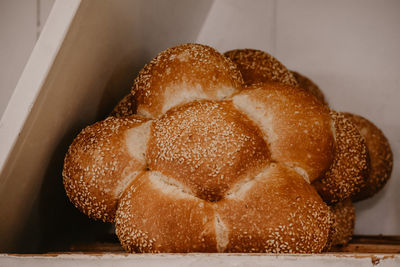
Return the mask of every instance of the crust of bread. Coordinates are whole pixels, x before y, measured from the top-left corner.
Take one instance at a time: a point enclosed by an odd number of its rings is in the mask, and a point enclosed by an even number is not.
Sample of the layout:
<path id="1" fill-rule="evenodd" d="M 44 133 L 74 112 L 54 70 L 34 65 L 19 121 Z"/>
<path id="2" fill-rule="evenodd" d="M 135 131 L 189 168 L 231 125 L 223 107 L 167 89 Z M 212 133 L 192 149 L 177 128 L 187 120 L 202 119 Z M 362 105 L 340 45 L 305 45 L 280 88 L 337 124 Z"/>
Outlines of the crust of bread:
<path id="1" fill-rule="evenodd" d="M 245 194 L 239 196 L 227 197 L 219 202 L 216 211 L 229 232 L 229 241 L 226 246 L 225 252 L 259 252 L 282 253 L 320 253 L 326 243 L 329 231 L 330 219 L 329 209 L 316 192 L 299 174 L 283 165 L 273 163 L 264 172 L 260 173 Z"/>
<path id="2" fill-rule="evenodd" d="M 217 244 L 214 223 L 214 211 L 212 203 L 198 198 L 186 192 L 176 185 L 168 182 L 168 178 L 159 173 L 147 172 L 134 181 L 126 191 L 122 197 L 116 216 L 116 233 L 124 249 L 130 252 L 165 252 L 174 253 L 178 252 L 182 253 L 193 252 L 217 252 Z"/>
<path id="3" fill-rule="evenodd" d="M 291 72 L 280 62 L 275 58 L 269 54 L 263 51 L 252 49 L 236 49 L 224 53 L 225 57 L 231 59 L 238 67 L 243 77 L 244 83 L 247 85 L 263 82 L 277 82 L 289 85 L 296 86 L 299 84 Z"/>
<path id="4" fill-rule="evenodd" d="M 69 148 L 64 161 L 63 176 L 64 187 L 69 198 L 74 205 L 82 212 L 94 219 L 112 222 L 114 219 L 117 206 L 120 197 L 127 184 L 146 168 L 145 164 L 139 159 L 134 158 L 130 154 L 126 145 L 125 138 L 126 131 L 139 126 L 148 120 L 135 115 L 130 117 L 120 118 L 111 117 L 87 127 L 80 132 Z"/>
<path id="5" fill-rule="evenodd" d="M 66 157 L 63 171 L 64 183 L 69 198 L 83 212 L 92 218 L 116 222 L 116 232 L 124 248 L 130 252 L 262 252 L 285 253 L 318 253 L 328 246 L 328 241 L 345 240 L 329 234 L 334 214 L 324 202 L 335 203 L 349 197 L 358 190 L 368 167 L 366 147 L 355 125 L 341 115 L 332 111 L 308 91 L 300 89 L 293 74 L 278 61 L 264 52 L 252 50 L 227 51 L 227 58 L 208 46 L 193 44 L 184 44 L 162 52 L 144 67 L 135 81 L 132 92 L 119 103 L 110 117 L 83 130 L 72 144 Z M 229 58 L 250 66 L 240 70 L 242 65 L 233 63 Z M 249 85 L 244 88 L 241 71 Z M 130 115 L 137 111 L 140 115 Z"/>
<path id="6" fill-rule="evenodd" d="M 365 186 L 363 186 L 360 192 L 353 196 L 353 201 L 359 201 L 371 197 L 381 190 L 390 177 L 393 165 L 393 156 L 389 142 L 381 130 L 370 121 L 358 115 L 347 113 L 343 113 L 345 117 L 353 122 L 365 140 L 369 155 L 370 165 L 369 174 L 365 182 Z"/>
<path id="7" fill-rule="evenodd" d="M 335 148 L 334 159 L 332 164 L 324 175 L 320 179 L 316 180 L 313 184 L 319 193 L 326 202 L 331 205 L 352 197 L 360 191 L 368 175 L 369 169 L 369 163 L 367 147 L 364 139 L 353 122 L 347 119 L 343 114 L 333 111 L 331 111 L 332 122 L 335 134 Z"/>
<path id="8" fill-rule="evenodd" d="M 233 96 L 233 102 L 237 108 L 258 124 L 266 137 L 271 155 L 273 161 L 281 162 L 298 171 L 307 180 L 311 182 L 316 179 L 326 171 L 332 162 L 334 141 L 330 123 L 329 109 L 323 105 L 310 94 L 297 88 L 279 83 L 263 83 L 249 86 L 244 90 Z"/>
<path id="9" fill-rule="evenodd" d="M 282 165 L 272 163 L 266 170 L 255 177 L 246 191 L 239 194 L 233 190 L 222 200 L 215 203 L 201 199 L 186 191 L 179 184 L 167 182 L 172 179 L 158 173 L 148 172 L 134 181 L 122 197 L 116 216 L 116 232 L 124 248 L 130 252 L 262 252 L 285 253 L 320 253 L 327 241 L 329 231 L 330 217 L 329 209 L 313 188 L 306 183 L 300 175 Z"/>
<path id="10" fill-rule="evenodd" d="M 201 100 L 182 105 L 172 109 L 154 122 L 148 148 L 148 165 L 151 170 L 158 171 L 167 176 L 173 177 L 186 186 L 198 197 L 211 201 L 216 201 L 222 198 L 232 185 L 243 179 L 256 175 L 269 162 L 269 154 L 267 145 L 264 140 L 262 133 L 256 125 L 243 114 L 237 111 L 231 101 L 219 101 Z"/>
<path id="11" fill-rule="evenodd" d="M 243 82 L 242 77 L 235 64 L 214 49 L 208 46 L 197 44 L 184 44 L 167 49 L 162 52 L 141 70 L 133 85 L 132 94 L 135 98 L 137 105 L 137 113 L 151 118 L 157 118 L 171 108 L 178 105 L 199 99 L 220 100 L 225 98 L 241 88 Z"/>

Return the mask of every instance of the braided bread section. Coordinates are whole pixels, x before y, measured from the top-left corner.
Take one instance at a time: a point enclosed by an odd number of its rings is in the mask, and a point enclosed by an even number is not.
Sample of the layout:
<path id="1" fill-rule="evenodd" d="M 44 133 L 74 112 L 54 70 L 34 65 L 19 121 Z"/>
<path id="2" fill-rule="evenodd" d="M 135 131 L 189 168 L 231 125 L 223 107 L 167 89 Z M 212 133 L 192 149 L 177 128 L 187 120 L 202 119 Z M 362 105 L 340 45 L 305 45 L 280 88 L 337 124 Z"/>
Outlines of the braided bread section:
<path id="1" fill-rule="evenodd" d="M 318 193 L 328 202 L 334 203 L 349 197 L 356 191 L 366 169 L 366 147 L 356 145 L 364 141 L 353 126 L 341 115 L 333 111 L 307 91 L 299 88 L 293 74 L 277 61 L 258 52 L 253 54 L 262 60 L 271 60 L 271 71 L 266 77 L 270 80 L 244 85 L 241 67 L 209 46 L 194 44 L 185 44 L 165 50 L 144 67 L 135 81 L 131 94 L 124 98 L 116 108 L 112 117 L 88 127 L 81 132 L 71 146 L 65 160 L 63 175 L 65 188 L 70 199 L 80 210 L 92 218 L 116 222 L 116 232 L 124 248 L 130 252 L 244 252 L 319 253 L 327 246 L 332 213 Z M 356 165 L 358 157 L 365 160 Z M 236 63 L 234 54 L 227 53 Z"/>
<path id="2" fill-rule="evenodd" d="M 80 210 L 91 218 L 106 221 L 113 222 L 119 199 L 121 195 L 128 183 L 146 169 L 144 154 L 149 131 L 149 123 L 147 119 L 136 115 L 130 117 L 120 118 L 110 117 L 103 121 L 94 124 L 85 128 L 75 139 L 71 145 L 64 160 L 63 177 L 64 186 L 68 196 L 72 203 Z"/>

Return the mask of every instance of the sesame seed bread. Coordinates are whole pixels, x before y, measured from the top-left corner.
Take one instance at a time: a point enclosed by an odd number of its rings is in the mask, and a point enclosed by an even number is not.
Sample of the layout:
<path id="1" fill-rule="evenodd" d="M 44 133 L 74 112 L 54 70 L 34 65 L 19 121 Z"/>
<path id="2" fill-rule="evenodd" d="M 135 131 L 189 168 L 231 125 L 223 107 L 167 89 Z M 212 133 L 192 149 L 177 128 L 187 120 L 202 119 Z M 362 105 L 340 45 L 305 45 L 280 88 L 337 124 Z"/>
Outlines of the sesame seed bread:
<path id="1" fill-rule="evenodd" d="M 212 202 L 196 197 L 190 193 L 182 191 L 182 187 L 169 183 L 168 178 L 157 172 L 149 172 L 134 181 L 121 199 L 120 207 L 117 212 L 116 229 L 122 244 L 127 251 L 134 252 L 261 252 L 302 253 L 319 252 L 325 243 L 329 229 L 327 226 L 329 218 L 327 206 L 323 203 L 317 193 L 295 172 L 279 164 L 271 163 L 250 182 L 246 192 L 238 192 L 236 188 L 230 191 L 222 201 Z M 243 185 L 238 191 L 243 191 Z"/>
<path id="2" fill-rule="evenodd" d="M 212 48 L 208 46 L 197 44 L 185 44 L 170 48 L 162 52 L 141 70 L 134 83 L 131 94 L 135 96 L 137 107 L 137 114 L 143 115 L 150 118 L 156 118 L 163 114 L 172 107 L 184 103 L 199 99 L 220 100 L 230 95 L 234 92 L 240 89 L 243 82 L 242 77 L 235 64 Z"/>
<path id="3" fill-rule="evenodd" d="M 147 119 L 134 115 L 131 117 L 117 118 L 111 117 L 87 127 L 80 132 L 71 145 L 65 157 L 63 173 L 63 181 L 66 192 L 70 200 L 78 209 L 92 218 L 110 222 L 114 221 L 116 209 L 119 199 L 127 184 L 141 172 L 145 170 L 146 166 L 142 155 L 138 154 L 139 151 L 135 151 L 135 154 L 130 153 L 126 143 L 126 138 L 127 132 L 134 130 L 139 126 L 145 123 Z"/>
<path id="4" fill-rule="evenodd" d="M 334 141 L 331 126 L 329 109 L 318 101 L 308 93 L 291 86 L 280 83 L 273 83 L 269 83 L 257 84 L 249 86 L 237 94 L 233 95 L 233 102 L 237 108 L 259 125 L 268 143 L 272 159 L 283 163 L 299 172 L 308 182 L 312 182 L 323 174 L 330 165 L 333 159 L 333 151 Z"/>
<path id="5" fill-rule="evenodd" d="M 232 185 L 248 177 L 253 177 L 262 170 L 270 160 L 268 147 L 259 128 L 248 118 L 236 109 L 231 101 L 198 100 L 171 109 L 165 115 L 154 121 L 147 151 L 147 157 L 148 167 L 152 170 L 160 172 L 169 177 L 173 177 L 177 181 L 186 187 L 198 197 L 214 202 L 222 199 Z"/>
<path id="6" fill-rule="evenodd" d="M 371 197 L 381 190 L 390 177 L 393 165 L 393 156 L 389 142 L 381 130 L 368 120 L 358 115 L 347 113 L 343 113 L 344 116 L 355 124 L 360 133 L 365 140 L 369 155 L 370 169 L 369 174 L 366 179 L 365 184 L 357 194 L 353 196 L 353 201 L 359 201 Z"/>
<path id="7" fill-rule="evenodd" d="M 352 197 L 359 192 L 367 177 L 369 171 L 368 150 L 364 139 L 353 122 L 345 118 L 343 114 L 336 112 L 332 110 L 331 113 L 335 143 L 333 161 L 329 168 L 321 178 L 314 181 L 313 184 L 325 202 L 331 205 Z"/>
<path id="8" fill-rule="evenodd" d="M 293 74 L 277 61 L 268 57 L 273 64 L 271 73 L 277 80 L 245 85 L 239 67 L 229 59 L 210 47 L 197 44 L 184 44 L 163 51 L 140 71 L 130 94 L 123 99 L 109 118 L 84 129 L 73 142 L 65 158 L 63 176 L 67 194 L 76 207 L 91 218 L 116 222 L 116 233 L 123 247 L 130 252 L 246 252 L 319 253 L 327 246 L 333 214 L 318 193 L 330 204 L 349 197 L 347 191 L 356 192 L 359 184 L 357 179 L 367 170 L 365 145 L 355 126 L 341 115 L 331 110 L 310 93 L 297 87 Z M 355 154 L 346 154 L 345 149 L 355 149 Z M 354 173 L 348 170 L 349 164 L 355 168 Z"/>
<path id="9" fill-rule="evenodd" d="M 219 202 L 216 211 L 219 215 L 220 221 L 224 222 L 225 229 L 228 233 L 229 240 L 224 251 L 233 252 L 261 252 L 284 253 L 320 253 L 327 240 L 330 218 L 329 211 L 316 192 L 296 171 L 278 163 L 272 163 L 267 168 L 248 183 L 252 183 L 251 187 L 246 190 L 244 185 L 237 191 L 230 194 L 224 199 Z"/>

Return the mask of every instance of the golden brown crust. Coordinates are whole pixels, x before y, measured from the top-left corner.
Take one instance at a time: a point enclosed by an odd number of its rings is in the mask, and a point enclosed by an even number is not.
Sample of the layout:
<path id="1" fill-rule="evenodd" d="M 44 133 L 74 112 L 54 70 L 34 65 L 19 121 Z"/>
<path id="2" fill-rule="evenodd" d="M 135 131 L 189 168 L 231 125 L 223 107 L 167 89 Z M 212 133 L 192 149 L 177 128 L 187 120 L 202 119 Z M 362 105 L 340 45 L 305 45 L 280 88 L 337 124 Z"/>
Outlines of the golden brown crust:
<path id="1" fill-rule="evenodd" d="M 329 110 L 312 96 L 306 92 L 297 88 L 279 83 L 266 83 L 249 86 L 244 90 L 233 96 L 233 101 L 237 108 L 244 112 L 260 126 L 266 136 L 272 159 L 276 161 L 284 163 L 288 166 L 296 169 L 300 172 L 311 182 L 323 174 L 330 165 L 332 161 L 333 149 L 333 137 L 331 129 Z"/>
<path id="2" fill-rule="evenodd" d="M 243 77 L 244 83 L 247 85 L 263 82 L 276 82 L 283 83 L 289 85 L 296 86 L 298 85 L 297 81 L 291 72 L 280 62 L 278 60 L 267 53 L 259 50 L 249 49 L 236 49 L 224 53 L 225 56 L 233 61 L 238 67 Z"/>
<path id="3" fill-rule="evenodd" d="M 184 103 L 199 99 L 220 100 L 230 95 L 241 88 L 243 81 L 241 75 L 236 66 L 230 60 L 219 53 L 214 49 L 208 46 L 197 44 L 184 44 L 167 49 L 162 52 L 141 70 L 133 85 L 132 92 L 136 101 L 138 114 L 153 118 L 158 117 L 172 107 Z"/>
<path id="4" fill-rule="evenodd" d="M 381 130 L 368 120 L 358 115 L 347 113 L 343 113 L 345 117 L 353 122 L 357 127 L 360 133 L 366 141 L 366 145 L 368 149 L 370 162 L 370 169 L 369 174 L 366 180 L 365 186 L 363 186 L 360 192 L 353 196 L 353 201 L 359 201 L 371 197 L 379 191 L 386 183 L 390 177 L 392 171 L 393 161 L 393 155 L 388 141 Z"/>
<path id="5" fill-rule="evenodd" d="M 114 108 L 110 115 L 110 116 L 119 117 L 130 116 L 136 113 L 136 105 L 134 96 L 130 93 L 124 97 Z"/>
<path id="6" fill-rule="evenodd" d="M 129 155 L 124 138 L 126 130 L 133 128 L 140 125 L 148 119 L 137 116 L 131 116 L 133 117 L 119 118 L 110 117 L 103 121 L 94 124 L 83 129 L 73 142 L 70 147 L 64 161 L 63 176 L 63 181 L 66 192 L 72 203 L 81 211 L 92 218 L 110 222 L 114 221 L 115 212 L 117 208 L 118 200 L 126 182 L 125 178 L 131 174 L 140 172 L 145 169 L 145 165 Z"/>
<path id="7" fill-rule="evenodd" d="M 294 171 L 279 164 L 272 164 L 265 172 L 255 178 L 253 185 L 247 192 L 241 195 L 228 197 L 218 203 L 217 212 L 224 223 L 229 233 L 229 241 L 226 246 L 225 252 L 261 252 L 284 253 L 317 253 L 321 252 L 327 240 L 330 223 L 330 216 L 329 209 L 316 192 L 303 178 Z"/>
<path id="8" fill-rule="evenodd" d="M 149 172 L 135 180 L 124 194 L 117 212 L 116 225 L 116 232 L 124 248 L 130 252 L 262 252 L 285 253 L 319 253 L 326 244 L 330 224 L 329 209 L 312 187 L 307 184 L 297 173 L 281 165 L 273 164 L 260 174 L 237 191 L 232 190 L 225 199 L 214 203 L 200 199 L 187 192 L 177 184 L 169 183 L 168 178 L 159 173 Z"/>
<path id="9" fill-rule="evenodd" d="M 364 139 L 360 134 L 355 124 L 345 118 L 343 114 L 331 110 L 331 114 L 335 135 L 335 150 L 333 163 L 324 175 L 313 183 L 318 192 L 327 204 L 334 204 L 352 197 L 360 191 L 361 187 L 364 183 L 369 171 L 368 156 L 367 148 Z"/>
<path id="10" fill-rule="evenodd" d="M 292 73 L 297 81 L 299 87 L 307 91 L 313 95 L 320 101 L 324 104 L 326 105 L 328 104 L 325 99 L 324 95 L 318 86 L 311 80 L 305 76 L 297 72 L 293 71 L 292 72 Z"/>
<path id="11" fill-rule="evenodd" d="M 135 180 L 121 198 L 121 202 L 118 209 L 116 219 L 116 233 L 123 247 L 129 252 L 205 252 L 215 252 L 217 248 L 214 226 L 214 211 L 210 202 L 202 200 L 182 191 L 179 187 L 169 184 L 162 180 L 162 175 L 158 175 L 148 171 L 146 174 Z"/>
<path id="12" fill-rule="evenodd" d="M 309 183 L 324 174 L 333 161 L 335 140 L 331 125 L 332 116 L 338 144 L 335 154 L 338 158 L 337 171 L 341 175 L 348 175 L 347 168 L 342 168 L 341 162 L 348 159 L 342 144 L 357 138 L 352 135 L 354 128 L 335 114 L 331 115 L 329 109 L 308 92 L 291 85 L 293 75 L 273 58 L 268 64 L 272 76 L 280 81 L 260 83 L 243 88 L 241 74 L 233 63 L 210 47 L 187 43 L 162 52 L 143 69 L 136 80 L 131 96 L 127 96 L 112 114 L 119 116 L 132 112 L 132 104 L 137 103 L 138 112 L 153 119 L 147 120 L 136 116 L 107 119 L 84 130 L 73 143 L 66 157 L 64 172 L 64 181 L 67 193 L 80 210 L 94 218 L 112 221 L 116 212 L 116 232 L 124 248 L 130 252 L 258 252 L 319 253 L 325 247 L 328 239 L 332 213 Z M 332 170 L 333 181 L 339 175 Z M 260 59 L 266 60 L 265 55 L 261 53 Z M 251 55 L 259 56 L 258 52 Z"/>
<path id="13" fill-rule="evenodd" d="M 147 152 L 149 168 L 174 178 L 186 186 L 197 196 L 203 199 L 214 201 L 221 199 L 230 187 L 242 179 L 256 175 L 266 164 L 269 158 L 269 152 L 260 130 L 247 117 L 236 110 L 230 101 L 216 101 L 202 100 L 176 107 L 154 122 Z"/>

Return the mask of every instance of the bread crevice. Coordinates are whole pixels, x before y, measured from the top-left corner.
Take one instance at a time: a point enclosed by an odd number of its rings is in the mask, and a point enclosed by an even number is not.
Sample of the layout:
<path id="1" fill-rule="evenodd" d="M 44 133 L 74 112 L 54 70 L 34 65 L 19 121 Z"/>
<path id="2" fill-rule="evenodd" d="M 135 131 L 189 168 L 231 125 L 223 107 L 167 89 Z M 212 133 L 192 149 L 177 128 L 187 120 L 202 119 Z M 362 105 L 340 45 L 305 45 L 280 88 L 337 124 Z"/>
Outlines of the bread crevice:
<path id="1" fill-rule="evenodd" d="M 227 228 L 217 212 L 215 210 L 215 228 L 217 247 L 217 251 L 221 253 L 224 252 L 229 242 L 229 232 L 228 228 Z"/>
<path id="2" fill-rule="evenodd" d="M 295 171 L 297 173 L 309 184 L 311 183 L 309 177 L 309 176 L 306 170 L 298 166 L 294 166 L 293 164 L 289 163 L 283 163 L 284 166 L 288 168 Z"/>
<path id="3" fill-rule="evenodd" d="M 115 188 L 114 194 L 120 198 L 125 190 L 130 186 L 130 184 L 145 172 L 145 170 L 140 171 L 140 170 L 138 171 L 131 171 L 130 173 L 126 174 L 124 174 L 124 171 L 122 176 L 126 176 L 125 177 L 118 181 L 118 183 L 116 187 Z"/>
<path id="4" fill-rule="evenodd" d="M 152 121 L 150 120 L 138 126 L 132 128 L 126 131 L 125 138 L 126 146 L 128 151 L 131 156 L 137 160 L 142 164 L 146 164 L 146 155 L 147 145 L 150 135 Z"/>
<path id="5" fill-rule="evenodd" d="M 178 198 L 184 198 L 199 199 L 189 188 L 180 183 L 176 180 L 170 177 L 166 176 L 159 172 L 153 171 L 152 170 L 149 174 L 149 178 L 153 186 L 154 186 L 162 192 L 166 194 L 169 194 L 173 195 Z"/>
<path id="6" fill-rule="evenodd" d="M 271 147 L 271 143 L 273 143 L 278 137 L 274 132 L 272 125 L 272 119 L 265 108 L 260 104 L 250 99 L 250 97 L 244 94 L 238 94 L 232 97 L 232 101 L 236 109 L 250 119 L 260 130 L 265 136 L 264 141 L 267 143 L 268 147 Z"/>
<path id="7" fill-rule="evenodd" d="M 231 199 L 242 199 L 245 195 L 254 185 L 258 180 L 260 180 L 269 169 L 271 167 L 275 166 L 275 163 L 270 163 L 260 171 L 257 175 L 252 178 L 248 177 L 235 184 L 227 193 L 224 198 Z"/>

